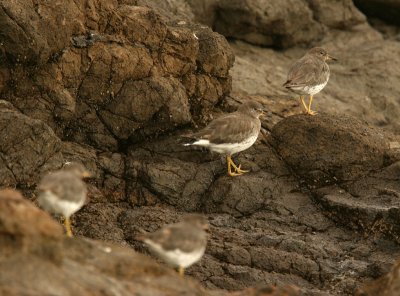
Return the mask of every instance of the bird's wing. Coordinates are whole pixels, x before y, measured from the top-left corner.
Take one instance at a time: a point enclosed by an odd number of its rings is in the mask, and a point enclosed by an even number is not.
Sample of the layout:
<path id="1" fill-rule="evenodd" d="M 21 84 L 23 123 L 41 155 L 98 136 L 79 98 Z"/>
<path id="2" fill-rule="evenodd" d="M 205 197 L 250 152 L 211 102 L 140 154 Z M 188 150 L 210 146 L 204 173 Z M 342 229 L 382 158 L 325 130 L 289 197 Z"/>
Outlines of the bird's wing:
<path id="1" fill-rule="evenodd" d="M 193 251 L 201 243 L 205 244 L 206 240 L 206 236 L 203 230 L 199 229 L 195 229 L 186 227 L 182 227 L 181 222 L 176 224 L 168 225 L 157 231 L 153 233 L 148 235 L 148 238 L 152 240 L 155 243 L 161 245 L 166 250 L 172 250 L 179 249 L 183 251 Z"/>
<path id="2" fill-rule="evenodd" d="M 198 139 L 204 139 L 208 140 L 213 143 L 217 144 L 222 143 L 235 143 L 239 141 L 237 139 L 242 137 L 243 133 L 250 133 L 255 126 L 255 122 L 253 120 L 249 120 L 249 117 L 240 115 L 235 112 L 234 113 L 228 114 L 214 120 L 207 126 L 199 132 L 192 134 L 192 137 Z"/>
<path id="3" fill-rule="evenodd" d="M 318 63 L 313 59 L 308 57 L 304 57 L 296 62 L 290 69 L 288 75 L 287 80 L 284 85 L 286 87 L 292 87 L 318 84 L 318 79 L 323 69 L 323 64 Z"/>
<path id="4" fill-rule="evenodd" d="M 50 191 L 51 193 L 59 198 L 64 200 L 76 202 L 81 200 L 82 196 L 86 196 L 87 190 L 86 184 L 80 179 L 74 175 L 70 173 L 64 172 L 55 172 L 45 176 L 41 181 L 37 187 L 38 191 Z"/>

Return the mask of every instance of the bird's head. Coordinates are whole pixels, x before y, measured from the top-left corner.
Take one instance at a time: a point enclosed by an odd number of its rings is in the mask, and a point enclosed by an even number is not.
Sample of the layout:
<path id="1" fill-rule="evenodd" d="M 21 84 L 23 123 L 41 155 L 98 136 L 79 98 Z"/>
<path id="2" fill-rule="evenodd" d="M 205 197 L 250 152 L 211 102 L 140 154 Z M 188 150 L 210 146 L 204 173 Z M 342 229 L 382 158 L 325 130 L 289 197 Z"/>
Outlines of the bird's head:
<path id="1" fill-rule="evenodd" d="M 209 226 L 207 218 L 203 215 L 199 214 L 188 214 L 183 217 L 182 222 L 188 223 L 200 228 L 204 230 L 208 230 Z"/>
<path id="2" fill-rule="evenodd" d="M 307 54 L 312 55 L 324 61 L 332 60 L 336 61 L 337 59 L 328 54 L 328 52 L 324 49 L 320 47 L 315 47 L 311 49 L 310 49 Z"/>
<path id="3" fill-rule="evenodd" d="M 259 117 L 265 114 L 265 111 L 263 105 L 258 102 L 249 100 L 244 103 L 239 107 L 238 111 L 249 113 L 254 117 L 260 118 Z"/>
<path id="4" fill-rule="evenodd" d="M 80 163 L 76 162 L 65 162 L 62 168 L 65 171 L 71 172 L 80 178 L 89 178 L 93 175 Z"/>

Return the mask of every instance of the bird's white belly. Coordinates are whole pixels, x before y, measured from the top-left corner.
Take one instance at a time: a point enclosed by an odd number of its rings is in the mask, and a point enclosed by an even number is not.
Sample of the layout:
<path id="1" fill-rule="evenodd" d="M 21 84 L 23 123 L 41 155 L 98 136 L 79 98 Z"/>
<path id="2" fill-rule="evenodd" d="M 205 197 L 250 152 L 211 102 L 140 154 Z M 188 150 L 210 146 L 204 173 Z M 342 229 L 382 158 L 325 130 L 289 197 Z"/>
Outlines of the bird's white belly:
<path id="1" fill-rule="evenodd" d="M 168 251 L 162 250 L 160 245 L 156 244 L 149 240 L 144 240 L 149 246 L 152 251 L 159 257 L 168 264 L 174 266 L 179 267 L 183 267 L 185 268 L 190 266 L 201 259 L 205 251 L 205 247 L 202 248 L 189 253 L 185 253 L 178 249 Z"/>
<path id="2" fill-rule="evenodd" d="M 305 87 L 304 91 L 308 94 L 310 95 L 314 95 L 320 92 L 327 84 L 327 82 L 317 85 L 308 87 Z"/>
<path id="3" fill-rule="evenodd" d="M 55 214 L 62 214 L 63 216 L 68 218 L 82 207 L 84 203 L 84 199 L 80 202 L 74 202 L 63 200 L 60 199 L 60 198 L 53 194 L 49 191 L 43 191 L 38 197 L 38 201 L 39 205 L 47 211 L 51 212 Z"/>
<path id="4" fill-rule="evenodd" d="M 292 90 L 297 93 L 303 95 L 314 95 L 318 93 L 326 86 L 328 81 L 327 82 L 317 85 L 311 86 L 293 87 L 291 87 Z"/>
<path id="5" fill-rule="evenodd" d="M 202 139 L 195 142 L 191 145 L 196 145 L 206 147 L 212 151 L 218 153 L 231 155 L 245 150 L 252 146 L 254 144 L 258 137 L 258 133 L 239 143 L 233 143 L 215 144 L 211 143 L 207 140 Z"/>

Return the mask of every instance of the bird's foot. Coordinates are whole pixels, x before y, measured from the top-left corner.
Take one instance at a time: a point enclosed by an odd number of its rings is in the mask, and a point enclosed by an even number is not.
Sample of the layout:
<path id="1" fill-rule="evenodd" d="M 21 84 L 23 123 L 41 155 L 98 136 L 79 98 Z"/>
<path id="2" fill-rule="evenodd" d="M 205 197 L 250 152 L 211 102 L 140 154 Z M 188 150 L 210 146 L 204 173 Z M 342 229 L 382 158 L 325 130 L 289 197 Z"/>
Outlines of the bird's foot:
<path id="1" fill-rule="evenodd" d="M 318 112 L 311 110 L 307 110 L 306 114 L 309 115 L 313 116 L 318 114 Z"/>
<path id="2" fill-rule="evenodd" d="M 237 176 L 239 176 L 243 174 L 243 173 L 234 172 L 230 171 L 228 171 L 228 175 L 232 177 Z"/>
<path id="3" fill-rule="evenodd" d="M 236 166 L 234 162 L 232 161 L 231 156 L 227 156 L 227 161 L 228 175 L 232 177 L 241 175 L 244 173 L 250 172 L 247 170 L 243 170 L 242 171 L 241 166 L 242 165 Z M 232 169 L 233 167 L 233 171 Z"/>
<path id="4" fill-rule="evenodd" d="M 232 162 L 231 165 L 233 167 L 234 171 L 230 170 L 232 169 L 228 170 L 229 177 L 230 176 L 239 176 L 245 173 L 247 173 L 250 171 L 248 170 L 243 170 L 241 169 L 241 165 L 237 166 Z"/>
<path id="5" fill-rule="evenodd" d="M 248 170 L 243 170 L 241 169 L 241 165 L 240 165 L 236 167 L 235 168 L 236 173 L 243 174 L 243 173 L 247 173 L 250 171 Z"/>

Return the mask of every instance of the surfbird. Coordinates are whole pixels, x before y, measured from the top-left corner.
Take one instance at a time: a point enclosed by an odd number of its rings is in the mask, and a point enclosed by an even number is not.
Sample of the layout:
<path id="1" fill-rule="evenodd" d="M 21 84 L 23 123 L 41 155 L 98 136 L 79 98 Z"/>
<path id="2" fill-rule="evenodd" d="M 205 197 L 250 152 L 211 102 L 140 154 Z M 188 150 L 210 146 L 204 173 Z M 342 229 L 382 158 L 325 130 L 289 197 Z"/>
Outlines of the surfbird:
<path id="1" fill-rule="evenodd" d="M 62 215 L 64 218 L 64 225 L 68 236 L 72 236 L 70 217 L 82 207 L 86 201 L 87 189 L 86 185 L 82 179 L 91 175 L 89 173 L 82 164 L 74 162 L 67 162 L 61 170 L 48 173 L 43 177 L 38 186 L 38 203 L 42 208 L 51 213 Z"/>
<path id="2" fill-rule="evenodd" d="M 199 261 L 204 254 L 207 242 L 207 234 L 205 230 L 208 229 L 208 223 L 205 216 L 198 214 L 189 214 L 185 216 L 181 222 L 167 225 L 153 233 L 141 234 L 137 236 L 137 239 L 144 242 L 149 248 L 151 252 L 168 264 L 174 267 L 177 267 L 180 275 L 184 276 L 184 269 Z"/>
<path id="3" fill-rule="evenodd" d="M 193 145 L 205 147 L 214 152 L 226 155 L 228 175 L 233 176 L 237 176 L 249 172 L 246 170 L 242 170 L 240 165 L 237 166 L 233 161 L 231 157 L 234 154 L 245 150 L 252 146 L 257 139 L 261 127 L 261 123 L 259 118 L 264 112 L 263 107 L 260 103 L 253 101 L 247 101 L 240 106 L 237 111 L 220 117 L 214 120 L 207 126 L 203 129 L 193 134 L 185 135 L 185 137 L 194 139 L 194 142 L 185 144 L 183 145 Z"/>
<path id="4" fill-rule="evenodd" d="M 300 95 L 301 102 L 307 114 L 314 115 L 318 113 L 310 109 L 314 95 L 318 93 L 325 87 L 328 82 L 330 74 L 330 70 L 327 61 L 336 59 L 328 54 L 326 50 L 320 47 L 316 47 L 309 50 L 306 55 L 305 55 L 293 64 L 288 73 L 287 81 L 282 85 Z M 308 107 L 304 101 L 304 95 L 309 95 Z"/>

